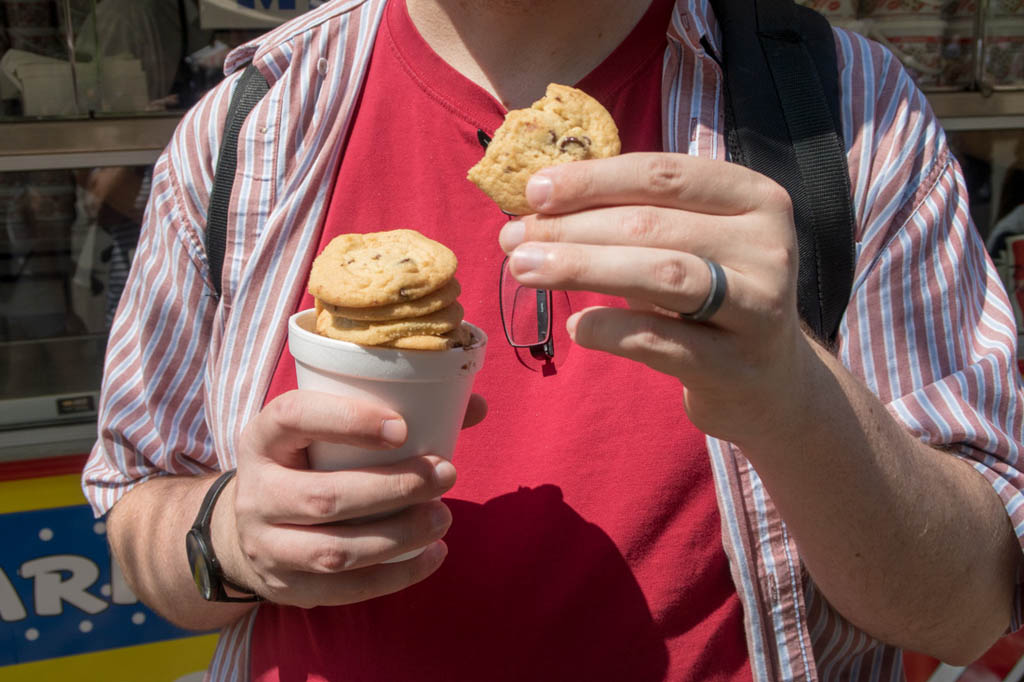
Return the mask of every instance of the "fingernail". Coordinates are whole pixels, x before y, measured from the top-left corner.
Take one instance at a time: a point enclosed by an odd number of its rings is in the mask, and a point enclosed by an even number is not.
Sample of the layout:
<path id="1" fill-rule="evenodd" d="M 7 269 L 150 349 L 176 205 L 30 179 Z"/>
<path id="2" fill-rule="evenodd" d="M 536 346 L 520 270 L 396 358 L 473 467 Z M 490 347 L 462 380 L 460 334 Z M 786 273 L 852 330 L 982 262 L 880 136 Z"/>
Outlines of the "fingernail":
<path id="1" fill-rule="evenodd" d="M 521 274 L 538 269 L 542 266 L 547 257 L 547 251 L 541 247 L 527 245 L 529 246 L 520 246 L 513 251 L 510 257 L 510 265 L 515 274 Z"/>
<path id="2" fill-rule="evenodd" d="M 434 464 L 436 478 L 441 483 L 445 485 L 449 484 L 456 477 L 456 472 L 454 466 L 447 460 L 442 459 Z"/>
<path id="3" fill-rule="evenodd" d="M 523 242 L 525 238 L 525 224 L 519 220 L 512 220 L 505 225 L 500 232 L 499 237 L 499 242 L 503 250 L 507 253 L 509 253 Z"/>
<path id="4" fill-rule="evenodd" d="M 534 175 L 529 179 L 526 189 L 526 197 L 531 206 L 536 209 L 542 209 L 551 197 L 553 189 L 553 181 L 549 178 L 543 175 Z"/>
<path id="5" fill-rule="evenodd" d="M 381 438 L 385 441 L 396 446 L 403 444 L 407 436 L 407 428 L 404 420 L 398 419 L 387 419 L 382 424 L 380 432 Z"/>

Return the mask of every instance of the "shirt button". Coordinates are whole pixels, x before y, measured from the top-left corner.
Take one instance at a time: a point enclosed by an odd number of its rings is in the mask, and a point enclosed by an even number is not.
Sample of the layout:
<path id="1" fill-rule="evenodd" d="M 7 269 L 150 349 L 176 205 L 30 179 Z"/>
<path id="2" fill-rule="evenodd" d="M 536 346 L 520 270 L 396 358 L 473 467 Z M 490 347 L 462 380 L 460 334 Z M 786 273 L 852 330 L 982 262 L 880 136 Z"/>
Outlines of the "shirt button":
<path id="1" fill-rule="evenodd" d="M 317 71 L 320 76 L 326 76 L 328 69 L 328 61 L 324 58 L 320 58 L 317 63 Z"/>

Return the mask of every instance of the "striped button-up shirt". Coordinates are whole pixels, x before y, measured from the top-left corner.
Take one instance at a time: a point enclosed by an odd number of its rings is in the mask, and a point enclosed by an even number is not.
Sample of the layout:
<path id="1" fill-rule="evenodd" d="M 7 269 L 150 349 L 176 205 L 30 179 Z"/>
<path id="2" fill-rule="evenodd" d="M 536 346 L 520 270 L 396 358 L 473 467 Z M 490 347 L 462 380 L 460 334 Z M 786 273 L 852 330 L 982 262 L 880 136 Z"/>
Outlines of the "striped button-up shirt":
<path id="1" fill-rule="evenodd" d="M 286 317 L 295 309 L 313 253 L 385 0 L 334 0 L 236 50 L 225 65 L 230 77 L 188 113 L 154 169 L 153 188 L 135 264 L 109 343 L 98 440 L 84 474 L 84 489 L 97 514 L 103 514 L 129 489 L 155 475 L 198 474 L 232 467 L 241 428 L 258 412 L 285 339 Z M 855 34 L 836 29 L 842 115 L 857 224 L 855 282 L 839 335 L 838 356 L 915 436 L 970 461 L 999 494 L 1019 536 L 1024 530 L 1021 385 L 1016 362 L 1016 324 L 1003 287 L 971 223 L 963 179 L 928 103 L 896 59 L 883 48 Z M 832 610 L 802 567 L 797 548 L 753 467 L 733 445 L 708 439 L 723 525 L 722 539 L 744 610 L 751 666 L 756 680 L 902 680 L 901 653 L 861 632 Z M 721 39 L 706 0 L 677 0 L 663 61 L 663 135 L 665 151 L 724 159 L 721 70 L 700 44 L 703 37 L 717 52 Z M 203 244 L 208 201 L 231 90 L 242 65 L 251 59 L 272 85 L 240 132 L 236 182 L 230 206 L 221 300 L 214 299 Z M 217 681 L 248 678 L 248 645 L 254 614 L 224 630 L 209 675 Z M 1020 624 L 1020 603 L 1014 605 L 1013 628 Z"/>

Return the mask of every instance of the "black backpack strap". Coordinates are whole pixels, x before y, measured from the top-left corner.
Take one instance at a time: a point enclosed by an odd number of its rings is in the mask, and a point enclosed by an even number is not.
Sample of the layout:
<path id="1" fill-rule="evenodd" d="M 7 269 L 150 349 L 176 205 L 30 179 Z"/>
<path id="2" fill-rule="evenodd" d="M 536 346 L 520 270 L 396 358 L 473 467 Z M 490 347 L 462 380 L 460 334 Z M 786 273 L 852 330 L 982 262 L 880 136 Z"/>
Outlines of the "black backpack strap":
<path id="1" fill-rule="evenodd" d="M 774 179 L 787 190 L 792 199 L 799 251 L 798 301 L 801 317 L 823 341 L 833 342 L 851 293 L 854 270 L 854 216 L 839 107 L 838 68 L 833 35 L 829 23 L 820 14 L 787 0 L 711 0 L 722 33 L 725 76 L 728 144 L 734 160 Z"/>
<path id="2" fill-rule="evenodd" d="M 245 70 L 236 85 L 229 107 L 208 207 L 205 246 L 210 272 L 210 276 L 217 298 L 222 294 L 222 271 L 225 252 L 227 215 L 237 167 L 237 153 L 239 132 L 247 116 L 269 89 L 266 79 L 256 67 L 250 64 Z"/>

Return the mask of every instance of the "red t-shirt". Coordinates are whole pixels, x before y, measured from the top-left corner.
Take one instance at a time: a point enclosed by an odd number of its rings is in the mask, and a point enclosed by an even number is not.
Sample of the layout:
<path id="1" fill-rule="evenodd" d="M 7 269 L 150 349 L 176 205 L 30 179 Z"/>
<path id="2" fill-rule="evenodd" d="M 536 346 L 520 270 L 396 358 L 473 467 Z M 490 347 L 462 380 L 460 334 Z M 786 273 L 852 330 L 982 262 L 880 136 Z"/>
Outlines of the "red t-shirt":
<path id="1" fill-rule="evenodd" d="M 399 593 L 350 606 L 307 610 L 261 605 L 252 634 L 253 680 L 437 681 L 646 680 L 750 680 L 741 610 L 721 544 L 720 521 L 704 437 L 685 417 L 679 381 L 632 362 L 571 345 L 563 325 L 570 312 L 591 305 L 624 305 L 620 300 L 587 292 L 555 293 L 555 360 L 546 366 L 505 343 L 498 310 L 498 277 L 503 257 L 496 235 L 507 218 L 464 175 L 483 153 L 476 132 L 494 133 L 506 112 L 498 102 L 439 58 L 418 34 L 401 0 L 388 4 L 325 221 L 320 248 L 338 234 L 413 227 L 455 251 L 466 317 L 490 336 L 486 361 L 474 384 L 490 405 L 486 420 L 461 434 L 454 460 L 459 481 L 445 498 L 454 516 L 445 564 L 430 578 Z M 672 0 L 657 0 L 619 49 L 578 84 L 608 107 L 620 128 L 624 152 L 661 150 L 661 67 Z M 293 361 L 285 349 L 267 400 L 295 386 Z M 313 306 L 307 294 L 298 309 Z"/>

